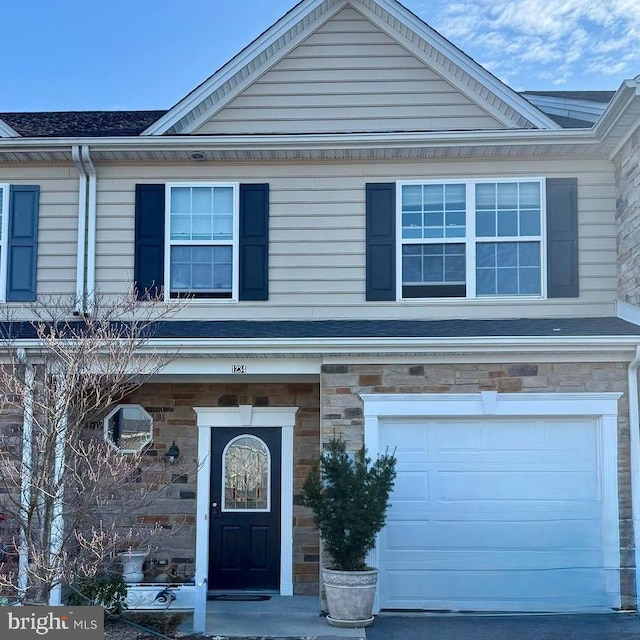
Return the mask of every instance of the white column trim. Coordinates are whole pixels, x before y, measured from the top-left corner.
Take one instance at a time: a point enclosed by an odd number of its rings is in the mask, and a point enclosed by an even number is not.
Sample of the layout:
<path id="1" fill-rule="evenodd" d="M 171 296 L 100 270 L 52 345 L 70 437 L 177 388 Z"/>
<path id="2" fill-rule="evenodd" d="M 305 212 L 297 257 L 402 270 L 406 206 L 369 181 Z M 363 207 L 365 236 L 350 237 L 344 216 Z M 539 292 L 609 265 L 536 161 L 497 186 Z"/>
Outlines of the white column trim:
<path id="1" fill-rule="evenodd" d="M 206 602 L 209 565 L 209 526 L 211 461 L 210 457 L 212 429 L 230 427 L 273 427 L 282 428 L 281 469 L 281 550 L 280 595 L 287 596 L 293 595 L 293 436 L 297 407 L 253 407 L 248 404 L 235 407 L 193 407 L 197 416 L 198 438 L 198 456 L 196 533 L 195 574 L 196 590 L 194 608 L 194 631 L 203 634 L 206 630 Z"/>
<path id="2" fill-rule="evenodd" d="M 619 530 L 617 430 L 619 393 L 533 393 L 497 394 L 494 399 L 481 393 L 462 394 L 360 394 L 364 404 L 364 434 L 366 451 L 372 459 L 383 453 L 379 446 L 379 424 L 381 419 L 401 417 L 487 417 L 487 411 L 493 416 L 516 416 L 529 417 L 556 416 L 591 417 L 597 419 L 598 447 L 602 470 L 603 511 L 602 531 L 603 539 L 603 565 L 606 569 L 607 589 L 612 607 L 621 607 L 620 576 L 620 543 Z M 366 560 L 370 566 L 378 566 L 379 552 L 377 544 Z M 377 591 L 374 603 L 374 612 L 380 611 L 379 598 Z"/>
<path id="3" fill-rule="evenodd" d="M 207 588 L 209 561 L 209 518 L 211 462 L 210 458 L 211 444 L 211 430 L 208 425 L 198 422 L 198 461 L 197 484 L 196 543 L 195 566 L 194 622 L 194 632 L 204 634 L 206 630 L 206 618 Z"/>

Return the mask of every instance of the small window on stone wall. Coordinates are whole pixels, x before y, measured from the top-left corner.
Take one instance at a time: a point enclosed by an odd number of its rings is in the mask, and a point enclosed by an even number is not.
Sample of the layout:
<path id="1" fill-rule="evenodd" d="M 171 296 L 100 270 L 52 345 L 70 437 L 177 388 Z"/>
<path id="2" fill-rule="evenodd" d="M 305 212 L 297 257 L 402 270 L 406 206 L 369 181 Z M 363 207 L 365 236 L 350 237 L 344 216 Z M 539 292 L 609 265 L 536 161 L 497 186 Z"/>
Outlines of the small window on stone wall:
<path id="1" fill-rule="evenodd" d="M 104 418 L 104 434 L 107 441 L 124 453 L 136 453 L 146 446 L 152 440 L 153 418 L 139 405 L 118 405 Z"/>

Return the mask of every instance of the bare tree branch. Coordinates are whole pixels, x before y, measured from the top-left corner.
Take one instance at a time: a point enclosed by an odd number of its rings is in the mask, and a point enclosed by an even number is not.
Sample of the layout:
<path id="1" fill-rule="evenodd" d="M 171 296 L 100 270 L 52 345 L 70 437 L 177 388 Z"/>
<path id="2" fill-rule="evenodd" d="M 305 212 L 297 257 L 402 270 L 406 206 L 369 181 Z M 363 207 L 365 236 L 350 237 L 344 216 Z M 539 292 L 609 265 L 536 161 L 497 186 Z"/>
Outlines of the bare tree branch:
<path id="1" fill-rule="evenodd" d="M 52 589 L 80 577 L 92 576 L 121 550 L 150 547 L 161 529 L 156 525 L 140 526 L 141 514 L 163 495 L 177 467 L 168 470 L 163 461 L 140 452 L 125 455 L 86 428 L 90 422 L 101 418 L 110 406 L 121 401 L 179 355 L 149 348 L 149 341 L 162 322 L 174 317 L 184 301 L 140 300 L 133 294 L 112 301 L 97 297 L 93 315 L 74 318 L 75 299 L 42 299 L 27 308 L 28 322 L 7 315 L 0 324 L 0 442 L 0 509 L 4 516 L 4 561 L 0 566 L 0 590 L 25 602 L 46 602 Z M 23 438 L 23 424 L 31 424 L 31 440 Z M 17 568 L 21 547 L 28 563 Z M 20 574 L 28 589 L 21 590 Z"/>

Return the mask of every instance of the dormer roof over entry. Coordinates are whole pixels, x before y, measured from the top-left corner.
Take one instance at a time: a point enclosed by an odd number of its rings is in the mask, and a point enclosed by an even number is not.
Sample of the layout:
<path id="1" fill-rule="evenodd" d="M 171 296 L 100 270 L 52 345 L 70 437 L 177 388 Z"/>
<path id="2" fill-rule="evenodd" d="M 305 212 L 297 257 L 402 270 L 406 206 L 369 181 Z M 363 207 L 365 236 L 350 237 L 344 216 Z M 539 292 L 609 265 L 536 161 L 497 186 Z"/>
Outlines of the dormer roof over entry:
<path id="1" fill-rule="evenodd" d="M 523 129 L 560 129 L 556 122 L 495 77 L 395 0 L 303 0 L 282 18 L 142 133 L 147 136 L 196 134 L 200 135 L 381 132 L 400 131 L 445 131 Z"/>

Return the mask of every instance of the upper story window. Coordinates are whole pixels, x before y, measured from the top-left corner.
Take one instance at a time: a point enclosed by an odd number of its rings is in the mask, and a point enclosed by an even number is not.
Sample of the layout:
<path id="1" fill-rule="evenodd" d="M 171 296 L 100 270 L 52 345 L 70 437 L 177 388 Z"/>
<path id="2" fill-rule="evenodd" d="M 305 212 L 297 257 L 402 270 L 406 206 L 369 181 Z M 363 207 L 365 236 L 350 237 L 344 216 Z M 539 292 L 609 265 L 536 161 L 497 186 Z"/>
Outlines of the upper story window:
<path id="1" fill-rule="evenodd" d="M 167 189 L 167 253 L 165 282 L 169 283 L 170 296 L 185 294 L 198 298 L 237 299 L 238 249 L 238 186 L 234 184 L 168 184 Z"/>
<path id="2" fill-rule="evenodd" d="M 529 296 L 540 297 L 544 295 L 544 182 L 540 179 L 519 179 L 515 180 L 467 180 L 413 183 L 400 183 L 397 193 L 400 252 L 398 273 L 401 280 L 403 298 Z"/>

